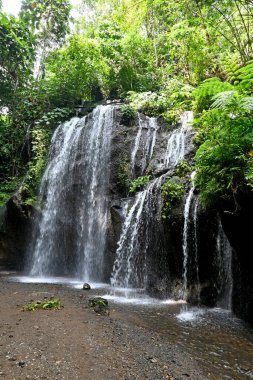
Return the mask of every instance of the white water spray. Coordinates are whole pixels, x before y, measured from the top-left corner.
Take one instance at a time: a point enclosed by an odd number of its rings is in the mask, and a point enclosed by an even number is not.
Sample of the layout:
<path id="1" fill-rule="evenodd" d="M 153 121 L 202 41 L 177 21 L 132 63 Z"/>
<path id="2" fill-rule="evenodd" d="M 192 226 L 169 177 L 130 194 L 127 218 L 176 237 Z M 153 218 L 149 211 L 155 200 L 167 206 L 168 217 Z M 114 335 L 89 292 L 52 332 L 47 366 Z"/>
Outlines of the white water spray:
<path id="1" fill-rule="evenodd" d="M 101 280 L 103 271 L 103 261 L 108 213 L 109 169 L 111 137 L 114 115 L 114 106 L 98 106 L 92 114 L 80 120 L 76 118 L 59 126 L 55 132 L 52 141 L 50 159 L 42 180 L 41 189 L 41 199 L 43 203 L 43 208 L 32 250 L 30 269 L 30 275 L 41 277 L 63 275 L 67 274 L 88 281 Z"/>

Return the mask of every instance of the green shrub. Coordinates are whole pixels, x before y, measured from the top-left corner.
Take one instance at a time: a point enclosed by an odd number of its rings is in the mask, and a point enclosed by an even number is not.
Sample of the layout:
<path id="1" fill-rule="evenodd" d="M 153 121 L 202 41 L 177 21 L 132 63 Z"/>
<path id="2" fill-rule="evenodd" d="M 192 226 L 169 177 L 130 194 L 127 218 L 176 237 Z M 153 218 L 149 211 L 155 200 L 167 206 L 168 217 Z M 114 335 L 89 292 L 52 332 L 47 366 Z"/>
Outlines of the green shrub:
<path id="1" fill-rule="evenodd" d="M 139 177 L 131 182 L 130 187 L 129 193 L 135 193 L 143 189 L 148 183 L 151 179 L 151 176 L 149 175 L 147 176 L 143 176 Z"/>
<path id="2" fill-rule="evenodd" d="M 129 185 L 130 185 L 129 170 L 129 159 L 127 154 L 125 153 L 124 153 L 120 155 L 119 159 L 119 163 L 117 171 L 117 184 L 120 189 L 120 190 L 124 191 L 124 190 L 128 189 Z"/>
<path id="3" fill-rule="evenodd" d="M 214 77 L 206 80 L 202 83 L 194 90 L 192 94 L 195 99 L 195 108 L 197 112 L 200 112 L 204 110 L 209 108 L 213 102 L 213 97 L 218 94 L 225 91 L 231 91 L 235 90 L 235 87 L 231 84 L 227 82 L 222 82 L 219 77 Z"/>
<path id="4" fill-rule="evenodd" d="M 1 183 L 0 192 L 0 206 L 3 206 L 14 194 L 18 187 L 18 182 L 16 178 L 9 178 L 8 180 L 4 181 Z"/>
<path id="5" fill-rule="evenodd" d="M 179 202 L 182 198 L 185 192 L 183 184 L 179 182 L 177 178 L 173 177 L 172 179 L 170 176 L 162 186 L 161 191 L 162 201 L 162 205 L 161 214 L 163 219 L 165 219 L 169 218 L 171 210 L 172 210 L 173 206 Z"/>
<path id="6" fill-rule="evenodd" d="M 137 114 L 134 108 L 130 105 L 126 104 L 127 105 L 122 106 L 121 110 L 122 114 L 121 119 L 121 123 L 125 125 L 130 125 L 135 119 Z"/>
<path id="7" fill-rule="evenodd" d="M 244 111 L 241 106 L 241 101 L 233 105 L 237 107 L 233 114 L 229 110 L 221 109 L 217 109 L 211 110 L 200 119 L 199 122 L 203 119 L 203 130 L 204 142 L 200 146 L 196 154 L 196 164 L 197 172 L 195 182 L 196 188 L 200 191 L 200 195 L 202 202 L 205 206 L 214 206 L 224 197 L 232 197 L 239 189 L 243 189 L 246 186 L 252 186 L 253 171 L 252 165 L 253 133 L 252 128 L 253 118 Z"/>
<path id="8" fill-rule="evenodd" d="M 185 160 L 181 160 L 176 166 L 175 171 L 175 175 L 181 178 L 184 177 L 191 172 L 192 172 L 192 169 L 188 162 Z"/>
<path id="9" fill-rule="evenodd" d="M 128 92 L 128 96 L 127 98 L 133 108 L 138 111 L 142 112 L 147 115 L 153 117 L 163 116 L 167 122 L 172 123 L 179 119 L 180 114 L 184 111 L 192 108 L 191 101 L 192 103 L 192 95 L 193 87 L 177 79 L 171 79 L 166 83 L 166 87 L 162 90 L 158 92 L 147 92 L 137 93 L 133 91 Z"/>

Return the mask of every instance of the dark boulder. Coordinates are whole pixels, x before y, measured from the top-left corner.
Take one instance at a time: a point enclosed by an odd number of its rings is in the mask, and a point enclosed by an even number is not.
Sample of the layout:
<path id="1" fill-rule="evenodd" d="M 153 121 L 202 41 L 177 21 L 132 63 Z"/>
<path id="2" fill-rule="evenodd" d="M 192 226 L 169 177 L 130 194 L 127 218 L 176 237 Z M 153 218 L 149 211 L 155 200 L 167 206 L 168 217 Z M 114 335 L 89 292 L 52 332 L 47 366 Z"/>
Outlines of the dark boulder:
<path id="1" fill-rule="evenodd" d="M 83 288 L 81 289 L 86 290 L 91 290 L 91 286 L 87 283 L 84 283 L 83 286 Z"/>

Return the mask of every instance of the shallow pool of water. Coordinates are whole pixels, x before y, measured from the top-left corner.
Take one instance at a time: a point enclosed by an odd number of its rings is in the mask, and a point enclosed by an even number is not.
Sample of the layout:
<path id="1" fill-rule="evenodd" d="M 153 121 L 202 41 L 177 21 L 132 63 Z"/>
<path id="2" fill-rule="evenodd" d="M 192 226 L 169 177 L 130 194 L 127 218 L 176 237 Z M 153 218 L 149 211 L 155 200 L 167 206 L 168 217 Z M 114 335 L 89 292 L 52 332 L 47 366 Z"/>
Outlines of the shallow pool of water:
<path id="1" fill-rule="evenodd" d="M 156 305 L 155 307 L 143 306 L 136 307 L 129 305 L 125 310 L 125 316 L 138 325 L 153 331 L 162 335 L 165 340 L 176 345 L 183 350 L 187 352 L 193 359 L 197 361 L 201 369 L 209 379 L 216 380 L 228 379 L 233 380 L 253 379 L 253 332 L 251 328 L 228 312 L 220 309 L 194 308 L 184 305 L 172 304 L 170 305 Z"/>

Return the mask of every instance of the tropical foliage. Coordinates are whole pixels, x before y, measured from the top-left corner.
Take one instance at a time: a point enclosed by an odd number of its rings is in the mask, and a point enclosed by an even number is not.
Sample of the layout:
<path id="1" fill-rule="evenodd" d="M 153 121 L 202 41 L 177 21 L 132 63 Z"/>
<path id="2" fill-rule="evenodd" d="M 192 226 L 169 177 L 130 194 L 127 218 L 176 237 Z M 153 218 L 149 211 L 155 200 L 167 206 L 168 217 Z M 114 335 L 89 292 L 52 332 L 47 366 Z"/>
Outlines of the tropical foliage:
<path id="1" fill-rule="evenodd" d="M 165 219 L 169 218 L 172 207 L 177 204 L 177 203 L 183 196 L 185 192 L 183 183 L 181 183 L 177 177 L 168 177 L 165 182 L 162 186 L 161 192 L 162 198 L 162 205 L 161 214 L 163 219 Z"/>
<path id="2" fill-rule="evenodd" d="M 130 188 L 129 192 L 131 193 L 135 193 L 141 190 L 150 182 L 151 178 L 151 176 L 149 175 L 145 176 L 142 176 L 137 178 L 130 183 Z"/>
<path id="3" fill-rule="evenodd" d="M 80 0 L 77 17 L 73 20 L 70 15 L 71 8 L 69 0 L 23 0 L 20 14 L 17 18 L 0 11 L 0 157 L 0 198 L 4 201 L 22 184 L 23 197 L 28 201 L 35 198 L 36 190 L 47 156 L 50 137 L 57 124 L 75 112 L 75 108 L 83 102 L 111 99 L 123 99 L 128 103 L 122 110 L 122 122 L 129 125 L 139 110 L 150 116 L 163 116 L 169 126 L 175 122 L 182 111 L 189 109 L 195 109 L 195 125 L 198 132 L 195 139 L 198 149 L 196 156 L 196 184 L 205 205 L 217 203 L 225 197 L 235 198 L 237 192 L 252 188 L 252 134 L 253 50 L 252 46 L 253 10 L 252 2 L 247 0 L 140 0 Z"/>

